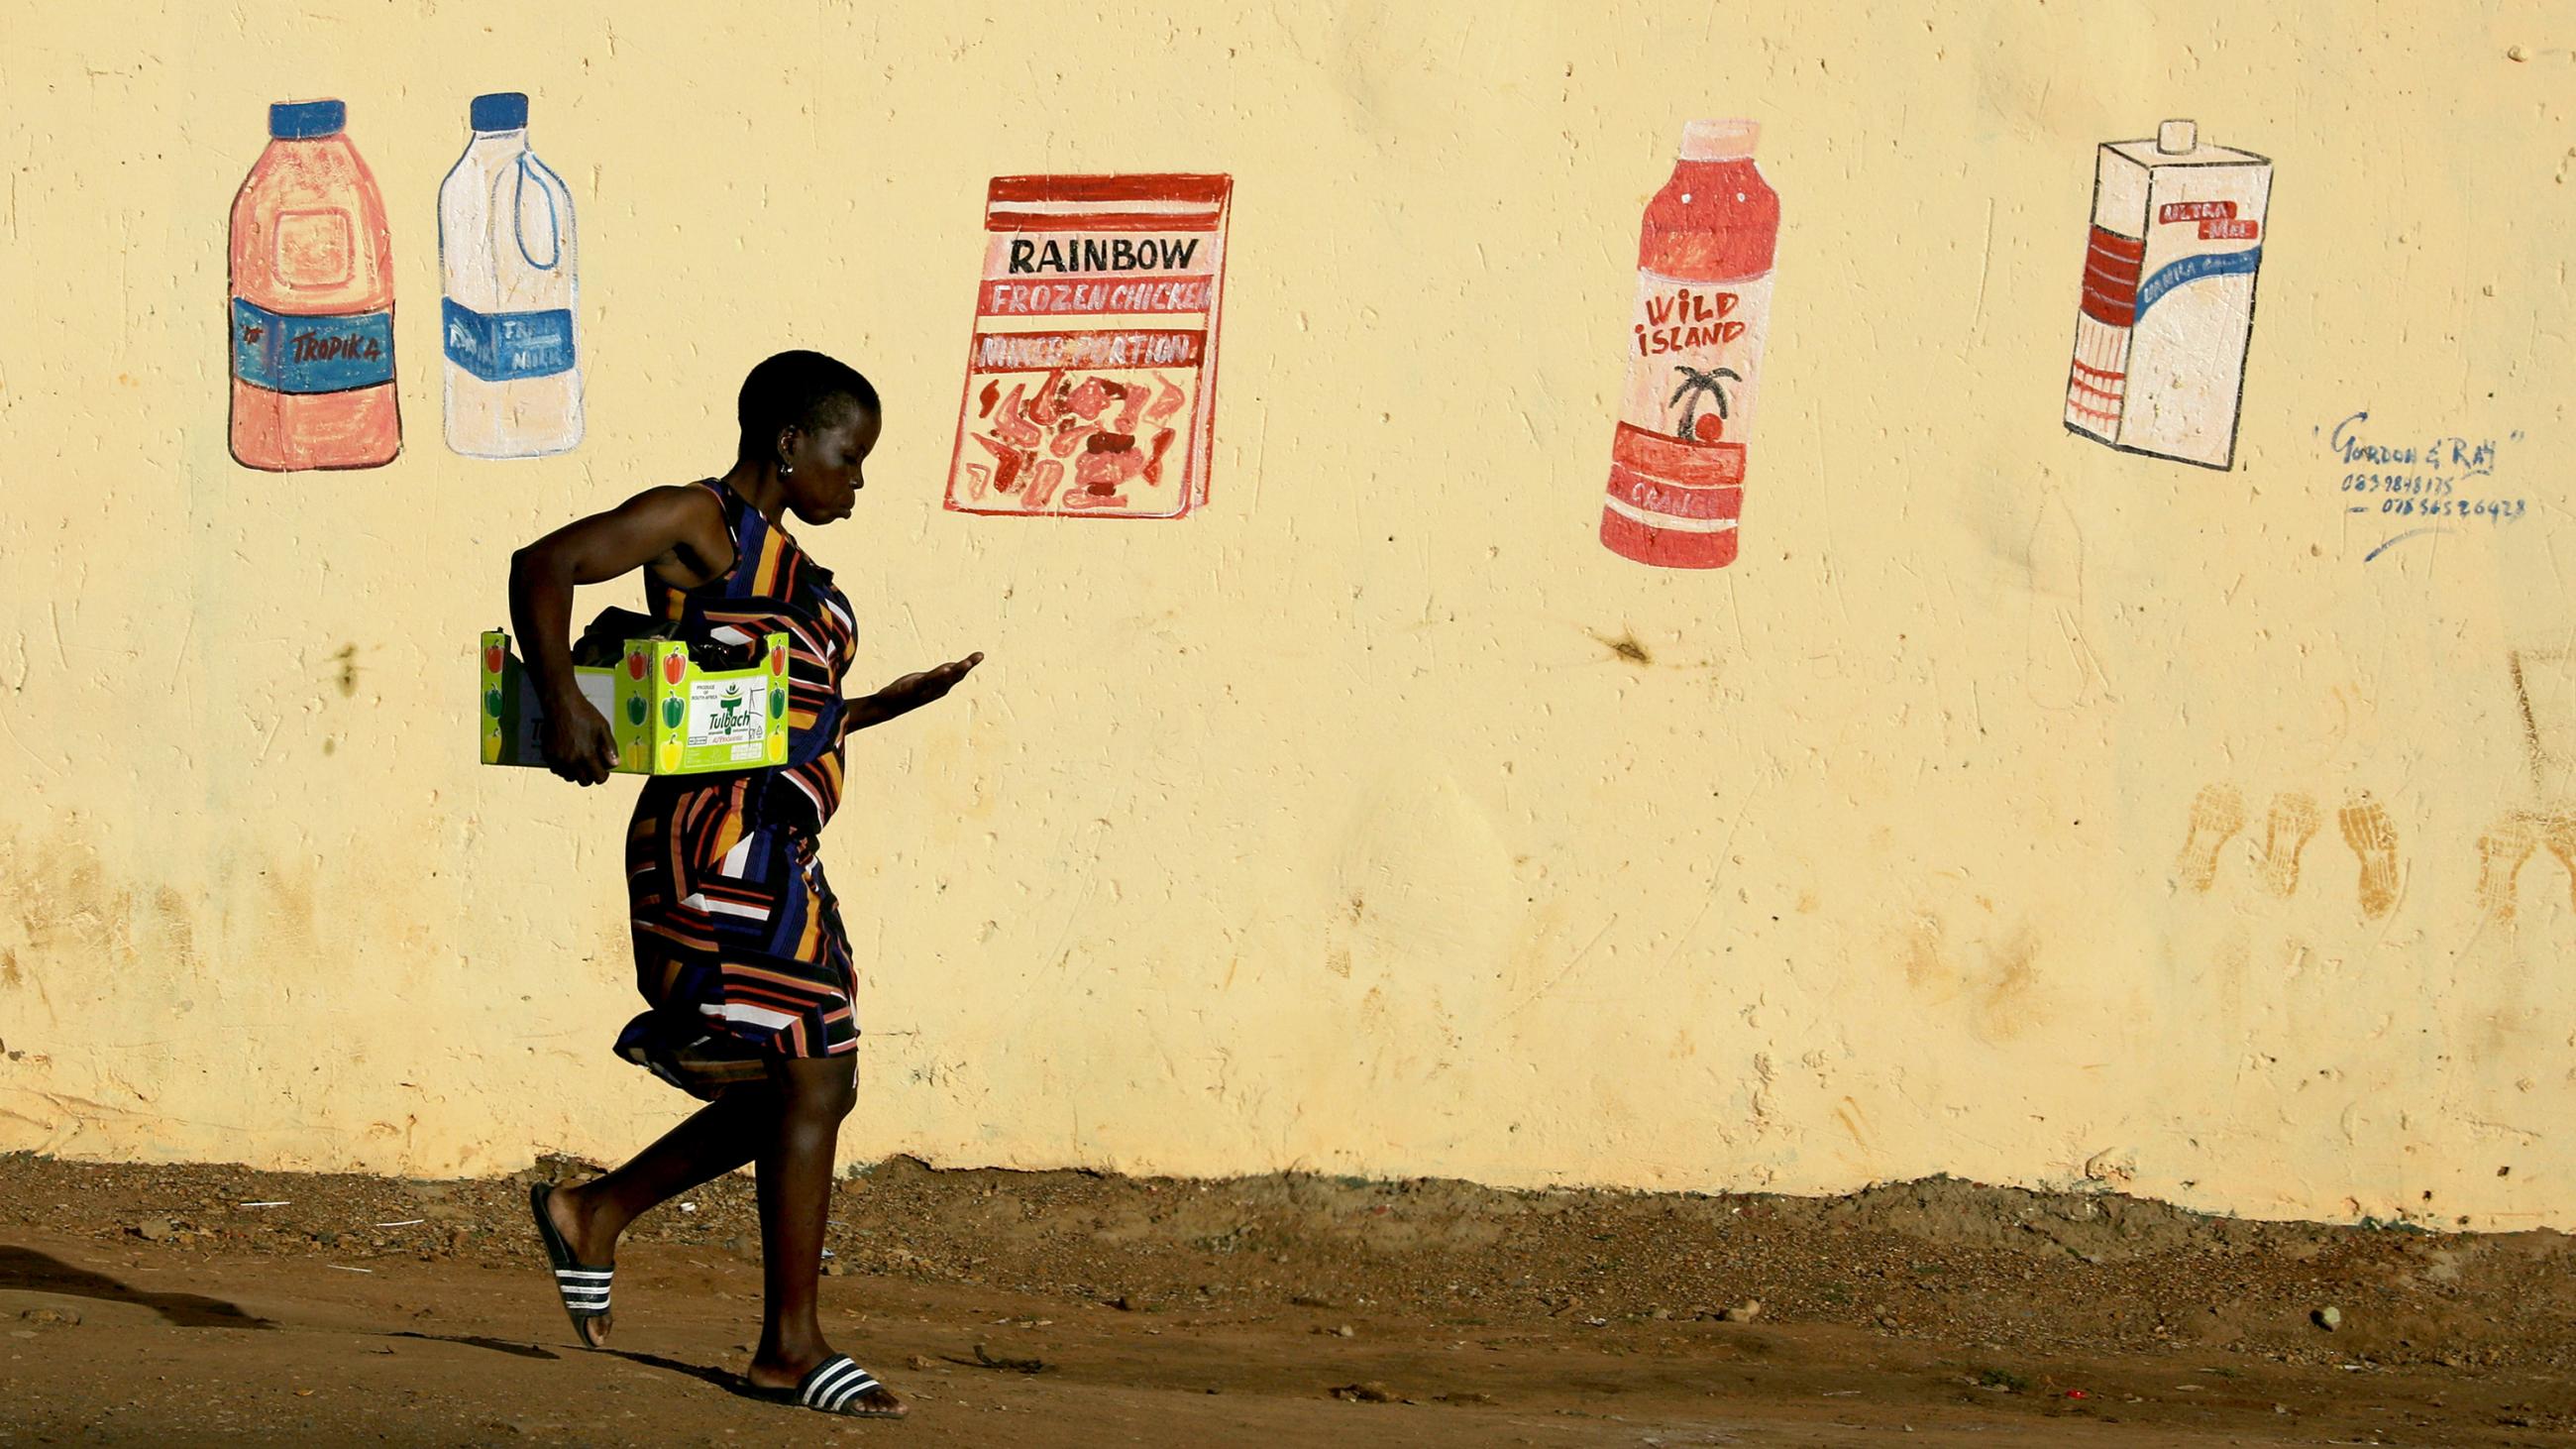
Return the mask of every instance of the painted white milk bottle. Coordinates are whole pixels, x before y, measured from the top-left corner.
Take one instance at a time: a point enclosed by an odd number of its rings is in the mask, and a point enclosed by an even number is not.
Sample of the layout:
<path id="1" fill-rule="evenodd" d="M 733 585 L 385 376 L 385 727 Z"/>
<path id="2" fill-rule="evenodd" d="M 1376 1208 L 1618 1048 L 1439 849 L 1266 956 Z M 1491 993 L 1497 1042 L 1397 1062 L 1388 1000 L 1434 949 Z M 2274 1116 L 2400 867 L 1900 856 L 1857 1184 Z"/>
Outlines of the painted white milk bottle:
<path id="1" fill-rule="evenodd" d="M 567 185 L 528 148 L 528 96 L 510 92 L 476 96 L 471 103 L 472 138 L 439 190 L 446 440 L 454 452 L 475 458 L 519 458 L 563 452 L 579 444 L 584 430 L 577 337 L 576 229 Z"/>

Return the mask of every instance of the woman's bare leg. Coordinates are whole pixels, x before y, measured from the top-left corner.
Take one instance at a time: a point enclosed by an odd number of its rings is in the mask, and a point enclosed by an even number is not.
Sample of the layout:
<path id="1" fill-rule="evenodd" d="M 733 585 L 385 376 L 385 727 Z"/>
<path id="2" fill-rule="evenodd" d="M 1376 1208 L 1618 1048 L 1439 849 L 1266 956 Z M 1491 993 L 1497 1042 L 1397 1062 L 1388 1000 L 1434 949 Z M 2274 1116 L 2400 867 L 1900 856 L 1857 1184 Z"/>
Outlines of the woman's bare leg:
<path id="1" fill-rule="evenodd" d="M 764 1387 L 791 1387 L 834 1353 L 824 1338 L 818 1322 L 818 1277 L 828 1215 L 838 1128 L 855 1102 L 854 1059 L 847 1057 L 782 1059 L 774 1076 L 780 1106 L 773 1135 L 756 1160 L 764 1262 L 764 1326 L 749 1372 L 752 1383 Z M 868 1407 L 900 1410 L 901 1400 L 880 1385 L 861 1397 Z"/>
<path id="2" fill-rule="evenodd" d="M 775 1084 L 764 1082 L 735 1085 L 614 1171 L 576 1186 L 559 1187 L 548 1196 L 547 1212 L 579 1262 L 603 1267 L 614 1266 L 617 1241 L 630 1223 L 657 1204 L 750 1162 L 771 1136 L 780 1101 Z M 605 1342 L 613 1320 L 604 1316 L 589 1325 L 593 1347 Z"/>

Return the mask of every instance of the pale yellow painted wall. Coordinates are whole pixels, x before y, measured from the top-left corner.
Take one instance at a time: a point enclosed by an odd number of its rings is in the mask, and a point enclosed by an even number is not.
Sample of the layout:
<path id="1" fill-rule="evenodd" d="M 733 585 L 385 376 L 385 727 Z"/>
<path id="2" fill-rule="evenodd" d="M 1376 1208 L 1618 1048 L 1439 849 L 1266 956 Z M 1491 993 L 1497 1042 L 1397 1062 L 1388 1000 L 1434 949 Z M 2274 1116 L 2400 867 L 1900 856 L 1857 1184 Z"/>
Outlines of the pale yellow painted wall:
<path id="1" fill-rule="evenodd" d="M 633 782 L 588 791 L 472 764 L 471 636 L 499 619 L 507 550 L 562 518 L 723 464 L 740 372 L 775 346 L 819 345 L 869 370 L 891 406 L 859 517 L 810 540 L 851 589 L 877 676 L 982 647 L 992 659 L 958 699 L 860 742 L 851 801 L 825 842 L 864 965 L 865 1095 L 849 1154 L 1207 1174 L 1287 1168 L 1542 1183 L 1825 1191 L 1938 1171 L 2027 1184 L 2084 1179 L 2243 1214 L 2576 1224 L 2576 920 L 2565 869 L 2536 853 L 2510 923 L 2481 917 L 2479 837 L 2502 815 L 2566 801 L 2576 710 L 2560 552 L 2576 333 L 2566 263 L 2576 232 L 2576 22 L 2553 4 L 1999 0 L 1995 3 L 886 5 L 7 4 L 0 20 L 0 762 L 0 1149 L 433 1173 L 508 1170 L 542 1146 L 621 1153 L 686 1105 L 606 1052 L 630 1010 L 617 848 Z M 971 521 L 938 508 L 991 174 L 1225 169 L 1238 183 L 1213 505 L 1180 525 Z M 1639 217 L 1687 118 L 1751 114 L 1788 214 L 1742 563 L 1717 576 L 1646 571 L 1594 542 Z M 2229 475 L 2114 454 L 2059 426 L 2094 148 L 2178 115 L 2278 163 L 2239 468 Z M 225 455 L 224 218 L 274 99 L 337 94 L 395 212 L 406 455 L 380 472 L 259 476 Z M 513 466 L 456 459 L 438 441 L 433 203 L 474 91 L 529 90 L 536 142 L 580 207 L 591 438 L 574 456 Z M 2494 485 L 2531 514 L 2362 557 L 2395 529 L 2347 516 L 2319 430 L 2362 408 L 2395 439 L 2510 435 Z M 2401 842 L 2402 901 L 2368 923 L 2332 811 L 2354 789 L 2386 802 Z M 2205 895 L 2176 885 L 2190 800 L 2231 781 L 2257 816 Z M 2249 839 L 2276 791 L 2327 807 L 2292 896 L 2260 890 Z M 2533 759 L 2507 660 L 2521 650 L 2542 757 Z"/>

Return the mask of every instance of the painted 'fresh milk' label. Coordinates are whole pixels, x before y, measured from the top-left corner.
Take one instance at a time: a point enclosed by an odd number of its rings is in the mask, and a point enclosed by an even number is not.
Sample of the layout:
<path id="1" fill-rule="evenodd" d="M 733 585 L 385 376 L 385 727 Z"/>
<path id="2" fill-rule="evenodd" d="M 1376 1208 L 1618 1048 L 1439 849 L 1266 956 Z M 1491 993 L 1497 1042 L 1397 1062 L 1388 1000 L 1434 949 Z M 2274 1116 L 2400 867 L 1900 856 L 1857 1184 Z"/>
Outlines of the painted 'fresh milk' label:
<path id="1" fill-rule="evenodd" d="M 445 356 L 469 373 L 485 382 L 503 382 L 549 376 L 570 370 L 576 362 L 572 312 L 568 309 L 486 313 L 467 308 L 451 299 L 441 299 Z"/>

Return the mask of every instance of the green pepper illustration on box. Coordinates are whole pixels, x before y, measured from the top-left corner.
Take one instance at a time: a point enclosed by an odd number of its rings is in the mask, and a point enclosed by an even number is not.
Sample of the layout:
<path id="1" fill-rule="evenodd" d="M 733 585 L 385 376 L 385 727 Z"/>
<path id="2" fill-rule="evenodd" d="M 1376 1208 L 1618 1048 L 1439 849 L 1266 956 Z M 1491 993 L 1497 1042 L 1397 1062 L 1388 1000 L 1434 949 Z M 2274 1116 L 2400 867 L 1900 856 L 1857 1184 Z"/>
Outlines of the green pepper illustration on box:
<path id="1" fill-rule="evenodd" d="M 665 775 L 723 772 L 785 763 L 789 728 L 784 716 L 787 693 L 788 635 L 776 631 L 765 636 L 763 656 L 753 667 L 734 670 L 701 670 L 682 641 L 651 638 L 629 639 L 621 663 L 602 667 L 575 666 L 576 683 L 584 697 L 610 722 L 618 749 L 618 773 Z M 538 731 L 540 712 L 505 631 L 484 632 L 480 652 L 480 758 L 487 765 L 543 767 Z"/>

